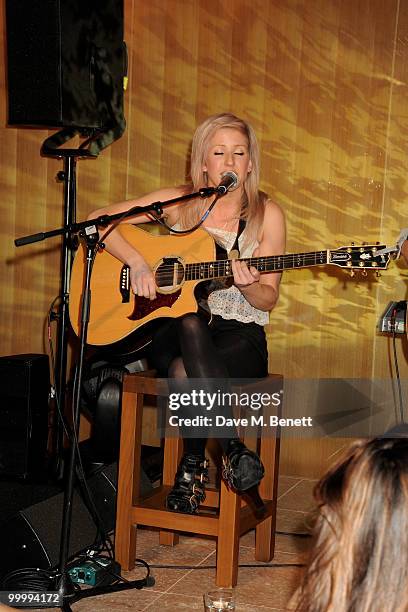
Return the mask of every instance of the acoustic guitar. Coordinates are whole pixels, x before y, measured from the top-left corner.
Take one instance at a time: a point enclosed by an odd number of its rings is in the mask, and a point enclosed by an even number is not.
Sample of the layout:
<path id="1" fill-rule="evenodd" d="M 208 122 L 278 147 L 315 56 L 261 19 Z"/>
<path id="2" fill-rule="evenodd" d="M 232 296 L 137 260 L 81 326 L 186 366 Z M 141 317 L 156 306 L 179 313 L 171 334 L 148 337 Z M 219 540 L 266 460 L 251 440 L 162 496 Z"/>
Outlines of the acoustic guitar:
<path id="1" fill-rule="evenodd" d="M 215 279 L 224 279 L 233 276 L 231 261 L 227 259 L 215 260 L 215 243 L 209 234 L 203 230 L 197 230 L 191 234 L 180 236 L 174 235 L 156 236 L 134 226 L 124 224 L 120 226 L 121 233 L 143 256 L 154 272 L 157 288 L 157 297 L 154 301 L 132 294 L 128 267 L 104 250 L 96 255 L 92 273 L 91 284 L 92 295 L 88 333 L 88 343 L 94 345 L 106 345 L 119 341 L 152 320 L 161 317 L 178 317 L 188 312 L 195 312 L 198 308 L 194 291 L 199 282 Z M 253 266 L 262 273 L 279 272 L 292 269 L 308 268 L 314 266 L 333 265 L 350 270 L 386 270 L 390 258 L 389 254 L 376 254 L 384 245 L 352 245 L 334 249 L 303 253 L 243 258 L 249 266 Z M 80 310 L 85 268 L 85 250 L 82 246 L 76 255 L 72 268 L 69 313 L 73 329 L 78 335 Z"/>

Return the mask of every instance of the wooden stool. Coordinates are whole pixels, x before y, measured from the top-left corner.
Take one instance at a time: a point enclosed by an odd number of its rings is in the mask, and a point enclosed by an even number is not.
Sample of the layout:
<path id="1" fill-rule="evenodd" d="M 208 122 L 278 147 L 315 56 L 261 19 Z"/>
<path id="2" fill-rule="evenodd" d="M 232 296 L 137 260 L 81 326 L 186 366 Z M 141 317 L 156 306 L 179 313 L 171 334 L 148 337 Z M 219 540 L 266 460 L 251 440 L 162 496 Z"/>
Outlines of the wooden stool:
<path id="1" fill-rule="evenodd" d="M 228 489 L 222 480 L 219 490 L 206 486 L 206 501 L 200 505 L 199 514 L 192 515 L 167 511 L 164 501 L 173 484 L 183 446 L 182 438 L 165 436 L 164 450 L 163 485 L 148 497 L 143 499 L 139 498 L 140 482 L 140 459 L 144 395 L 167 396 L 168 389 L 165 381 L 141 374 L 126 374 L 123 383 L 121 428 L 115 542 L 116 559 L 126 571 L 135 567 L 137 525 L 159 528 L 160 532 L 159 540 L 161 544 L 174 545 L 178 543 L 178 531 L 211 536 L 217 538 L 216 585 L 222 587 L 236 586 L 238 570 L 239 539 L 242 534 L 255 527 L 256 531 L 255 560 L 270 562 L 274 554 L 280 438 L 271 434 L 270 426 L 261 427 L 257 450 L 265 468 L 265 475 L 259 486 L 260 494 L 266 504 L 267 512 L 262 519 L 256 518 L 252 509 L 239 495 Z M 239 388 L 247 393 L 258 392 L 278 393 L 282 390 L 283 376 L 271 374 L 266 379 Z M 276 410 L 277 416 L 281 415 L 281 404 Z"/>

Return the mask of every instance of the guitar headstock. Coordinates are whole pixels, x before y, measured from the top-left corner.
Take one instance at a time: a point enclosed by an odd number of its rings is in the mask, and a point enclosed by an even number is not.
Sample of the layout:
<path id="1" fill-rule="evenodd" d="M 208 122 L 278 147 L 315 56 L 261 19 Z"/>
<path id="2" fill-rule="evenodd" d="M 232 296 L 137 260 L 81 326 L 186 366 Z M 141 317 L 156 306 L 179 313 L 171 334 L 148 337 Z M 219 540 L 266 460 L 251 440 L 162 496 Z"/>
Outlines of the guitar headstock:
<path id="1" fill-rule="evenodd" d="M 366 245 L 368 244 L 357 245 L 353 245 L 341 247 L 337 249 L 329 251 L 329 263 L 351 270 L 381 270 L 387 268 L 390 260 L 390 254 L 388 253 L 378 255 L 378 251 L 386 248 L 386 245 L 374 244 L 376 245 Z"/>

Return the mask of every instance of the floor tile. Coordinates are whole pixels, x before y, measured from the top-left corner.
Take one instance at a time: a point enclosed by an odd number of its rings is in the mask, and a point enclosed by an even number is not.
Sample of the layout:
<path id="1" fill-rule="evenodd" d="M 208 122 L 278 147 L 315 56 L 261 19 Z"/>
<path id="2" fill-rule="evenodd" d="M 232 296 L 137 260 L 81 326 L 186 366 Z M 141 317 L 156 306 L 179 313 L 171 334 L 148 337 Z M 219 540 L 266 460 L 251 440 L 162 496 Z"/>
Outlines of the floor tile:
<path id="1" fill-rule="evenodd" d="M 281 508 L 278 505 L 277 514 L 277 532 L 290 533 L 310 533 L 315 521 L 315 512 L 313 511 L 307 513 L 305 512 Z"/>
<path id="2" fill-rule="evenodd" d="M 317 482 L 316 480 L 301 479 L 298 483 L 279 498 L 279 507 L 298 511 L 309 512 L 315 507 L 315 502 L 313 496 L 313 489 Z"/>
<path id="3" fill-rule="evenodd" d="M 282 552 L 292 554 L 299 555 L 299 558 L 306 559 L 310 547 L 311 541 L 311 537 L 307 537 L 291 535 L 276 534 L 275 545 L 275 554 L 278 552 Z M 247 547 L 254 552 L 255 542 L 255 530 L 252 530 L 240 538 L 240 549 Z"/>
<path id="4" fill-rule="evenodd" d="M 255 561 L 254 555 L 255 537 L 254 529 L 241 537 L 240 548 L 238 584 L 235 589 L 236 603 L 236 612 L 284 612 L 291 596 L 299 584 L 303 569 L 297 566 L 306 563 L 311 537 L 296 537 L 296 533 L 309 534 L 314 521 L 312 490 L 316 481 L 298 477 L 280 476 L 275 554 L 270 564 Z M 155 586 L 81 600 L 71 605 L 73 612 L 123 612 L 130 610 L 137 612 L 161 612 L 167 610 L 203 610 L 203 593 L 215 587 L 216 544 L 214 539 L 181 533 L 179 544 L 173 547 L 159 545 L 159 531 L 152 529 L 137 529 L 137 556 L 147 562 L 155 579 Z M 136 567 L 133 571 L 121 573 L 128 580 L 141 579 L 145 574 L 144 568 Z M 170 567 L 154 567 L 158 565 Z"/>
<path id="5" fill-rule="evenodd" d="M 156 592 L 154 592 L 149 589 L 144 589 L 140 590 L 132 590 L 100 596 L 93 598 L 85 599 L 77 603 L 72 605 L 73 612 L 125 612 L 129 610 L 137 612 L 142 612 L 147 606 L 155 601 L 161 595 Z"/>
<path id="6" fill-rule="evenodd" d="M 298 567 L 265 567 L 265 564 L 258 564 L 253 558 L 253 551 L 245 547 L 240 553 L 240 563 L 260 565 L 257 567 L 239 567 L 238 584 L 235 588 L 236 599 L 240 609 L 245 610 L 244 604 L 249 604 L 254 607 L 266 606 L 280 608 L 284 608 L 299 583 L 302 569 Z M 215 569 L 204 569 L 193 570 L 171 587 L 170 592 L 180 594 L 203 593 L 215 587 Z M 294 555 L 279 553 L 273 563 L 288 565 L 294 564 Z"/>
<path id="7" fill-rule="evenodd" d="M 146 612 L 160 612 L 166 610 L 174 612 L 176 611 L 183 610 L 187 612 L 191 610 L 198 610 L 203 612 L 204 608 L 203 599 L 201 595 L 196 597 L 177 594 L 172 594 L 166 593 L 145 608 Z"/>
<path id="8" fill-rule="evenodd" d="M 283 476 L 279 476 L 278 489 L 278 499 L 284 495 L 287 491 L 291 489 L 303 479 L 299 477 Z"/>
<path id="9" fill-rule="evenodd" d="M 212 542 L 212 548 L 208 547 L 204 540 L 204 543 L 195 538 L 193 542 L 188 538 L 183 538 L 180 543 L 173 547 L 159 545 L 158 541 L 150 550 L 146 550 L 143 559 L 150 565 L 151 573 L 155 580 L 155 584 L 151 589 L 163 592 L 167 591 L 189 571 L 191 567 L 195 567 L 201 563 L 210 555 L 215 551 L 215 544 Z M 170 567 L 155 567 L 157 565 Z M 129 579 L 133 578 L 131 573 Z M 213 562 L 215 564 L 215 555 Z"/>

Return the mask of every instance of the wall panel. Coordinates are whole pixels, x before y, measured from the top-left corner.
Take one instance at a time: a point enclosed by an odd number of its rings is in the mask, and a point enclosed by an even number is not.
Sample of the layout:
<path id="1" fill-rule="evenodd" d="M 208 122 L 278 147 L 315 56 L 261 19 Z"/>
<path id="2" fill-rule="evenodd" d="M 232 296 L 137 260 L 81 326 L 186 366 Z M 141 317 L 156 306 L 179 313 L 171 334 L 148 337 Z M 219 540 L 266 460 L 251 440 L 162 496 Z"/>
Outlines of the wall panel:
<path id="1" fill-rule="evenodd" d="M 94 159 L 78 161 L 78 219 L 84 218 L 94 207 L 132 197 L 169 184 L 179 184 L 186 179 L 191 138 L 195 125 L 209 114 L 229 109 L 248 118 L 256 129 L 262 148 L 262 187 L 285 209 L 288 225 L 288 252 L 300 252 L 366 241 L 393 243 L 401 227 L 406 226 L 408 117 L 406 108 L 408 67 L 408 6 L 400 0 L 268 0 L 226 0 L 153 0 L 147 3 L 125 0 L 125 27 L 129 56 L 129 86 L 125 98 L 127 128 L 124 136 Z M 408 272 L 401 263 L 394 264 L 379 278 L 348 275 L 334 267 L 292 271 L 284 274 L 281 297 L 267 328 L 271 369 L 282 371 L 288 380 L 319 378 L 390 379 L 390 340 L 376 332 L 377 319 L 390 300 L 406 298 Z M 2 210 L 0 272 L 2 307 L 0 311 L 1 354 L 42 351 L 46 312 L 59 287 L 59 238 L 15 250 L 13 237 L 61 226 L 63 211 L 62 186 L 54 180 L 62 162 L 40 157 L 40 148 L 49 131 L 6 127 L 6 86 L 3 72 L 0 77 L 0 206 Z M 304 442 L 285 440 L 283 456 L 284 471 L 316 475 L 344 442 L 328 438 Z M 405 340 L 396 339 L 402 377 L 407 374 Z M 4 25 L 4 6 L 0 6 L 0 17 Z M 394 407 L 390 406 L 389 422 L 394 418 Z"/>

